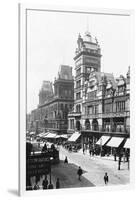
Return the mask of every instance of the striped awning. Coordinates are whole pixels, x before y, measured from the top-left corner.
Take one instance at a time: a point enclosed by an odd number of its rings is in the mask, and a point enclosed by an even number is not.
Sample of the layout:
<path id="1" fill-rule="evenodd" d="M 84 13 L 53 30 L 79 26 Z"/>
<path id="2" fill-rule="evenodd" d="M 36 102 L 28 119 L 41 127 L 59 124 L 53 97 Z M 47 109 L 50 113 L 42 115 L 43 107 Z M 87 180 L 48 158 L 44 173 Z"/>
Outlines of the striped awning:
<path id="1" fill-rule="evenodd" d="M 112 137 L 108 136 L 103 136 L 95 143 L 102 146 Z"/>
<path id="2" fill-rule="evenodd" d="M 47 134 L 44 132 L 41 133 L 37 135 L 40 137 L 41 137 Z"/>
<path id="3" fill-rule="evenodd" d="M 77 132 L 73 133 L 69 139 L 68 140 L 68 141 L 73 142 L 74 142 L 79 138 L 81 134 Z"/>
<path id="4" fill-rule="evenodd" d="M 126 144 L 125 142 L 124 148 L 130 148 L 130 139 L 127 139 Z"/>
<path id="5" fill-rule="evenodd" d="M 58 134 L 53 133 L 49 133 L 44 137 L 47 138 L 56 138 L 56 135 Z"/>
<path id="6" fill-rule="evenodd" d="M 56 135 L 56 138 L 62 138 L 67 139 L 69 137 L 65 134 L 61 134 L 63 135 Z"/>
<path id="7" fill-rule="evenodd" d="M 105 145 L 112 147 L 117 147 L 121 144 L 124 139 L 125 138 L 116 137 L 112 137 L 111 140 Z"/>
<path id="8" fill-rule="evenodd" d="M 33 135 L 35 134 L 35 132 L 31 132 L 28 134 Z"/>

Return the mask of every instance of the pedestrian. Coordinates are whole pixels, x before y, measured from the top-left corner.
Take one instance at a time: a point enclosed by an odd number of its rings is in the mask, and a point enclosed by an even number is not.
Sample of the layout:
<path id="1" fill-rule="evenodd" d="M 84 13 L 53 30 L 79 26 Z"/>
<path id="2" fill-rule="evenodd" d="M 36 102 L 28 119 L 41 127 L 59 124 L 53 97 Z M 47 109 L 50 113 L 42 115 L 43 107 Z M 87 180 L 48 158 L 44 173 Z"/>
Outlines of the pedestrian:
<path id="1" fill-rule="evenodd" d="M 79 167 L 79 168 L 77 172 L 78 176 L 78 180 L 82 181 L 81 180 L 81 176 L 83 172 L 80 166 Z"/>
<path id="2" fill-rule="evenodd" d="M 52 183 L 52 182 L 48 185 L 48 189 L 54 189 L 54 187 Z"/>
<path id="3" fill-rule="evenodd" d="M 72 150 L 72 146 L 70 144 L 69 148 L 69 152 L 73 151 Z"/>
<path id="4" fill-rule="evenodd" d="M 69 164 L 68 163 L 68 160 L 66 155 L 64 162 L 65 163 Z"/>
<path id="5" fill-rule="evenodd" d="M 91 158 L 92 153 L 92 149 L 89 149 L 89 154 Z"/>
<path id="6" fill-rule="evenodd" d="M 92 156 L 94 156 L 95 152 L 94 148 L 93 150 L 92 148 Z"/>
<path id="7" fill-rule="evenodd" d="M 129 169 L 129 157 L 128 159 L 128 171 Z"/>
<path id="8" fill-rule="evenodd" d="M 42 152 L 46 152 L 47 151 L 47 147 L 46 143 L 45 143 L 42 149 Z"/>
<path id="9" fill-rule="evenodd" d="M 45 178 L 42 183 L 43 189 L 47 189 L 48 185 L 47 175 L 46 177 L 45 175 Z"/>
<path id="10" fill-rule="evenodd" d="M 83 154 L 85 154 L 85 149 L 83 147 Z"/>
<path id="11" fill-rule="evenodd" d="M 34 190 L 36 190 L 40 189 L 38 182 L 36 182 L 36 184 L 34 186 Z"/>
<path id="12" fill-rule="evenodd" d="M 59 177 L 58 179 L 57 177 L 56 185 L 56 189 L 59 189 L 60 187 Z"/>
<path id="13" fill-rule="evenodd" d="M 105 186 L 107 184 L 109 180 L 107 172 L 106 172 L 104 176 L 104 178 Z"/>
<path id="14" fill-rule="evenodd" d="M 122 158 L 120 153 L 118 163 L 118 170 L 120 170 L 121 162 L 121 158 Z"/>
<path id="15" fill-rule="evenodd" d="M 123 155 L 123 163 L 125 163 L 126 157 L 124 152 Z"/>
<path id="16" fill-rule="evenodd" d="M 114 161 L 116 161 L 117 155 L 116 149 L 114 149 Z"/>
<path id="17" fill-rule="evenodd" d="M 114 161 L 116 161 L 116 158 L 117 156 L 115 151 L 114 156 Z"/>
<path id="18" fill-rule="evenodd" d="M 129 159 L 129 153 L 130 152 L 126 151 L 126 160 L 128 163 Z"/>

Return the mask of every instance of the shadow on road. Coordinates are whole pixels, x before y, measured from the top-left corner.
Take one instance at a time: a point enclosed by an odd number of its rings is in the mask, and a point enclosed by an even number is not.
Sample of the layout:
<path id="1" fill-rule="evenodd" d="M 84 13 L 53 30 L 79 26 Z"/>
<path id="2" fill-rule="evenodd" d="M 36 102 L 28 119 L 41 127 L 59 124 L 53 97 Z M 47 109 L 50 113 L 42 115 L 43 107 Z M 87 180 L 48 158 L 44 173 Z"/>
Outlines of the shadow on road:
<path id="1" fill-rule="evenodd" d="M 55 183 L 57 178 L 61 179 L 60 180 L 60 186 L 61 184 L 60 188 L 70 188 L 85 187 L 89 187 L 96 186 L 87 179 L 83 176 L 84 173 L 87 173 L 87 171 L 84 171 L 82 168 L 83 172 L 81 179 L 81 182 L 78 178 L 77 174 L 78 166 L 72 163 L 67 163 L 69 164 L 62 162 L 64 161 L 60 161 L 60 163 L 56 165 L 52 166 L 52 177 L 53 183 Z"/>

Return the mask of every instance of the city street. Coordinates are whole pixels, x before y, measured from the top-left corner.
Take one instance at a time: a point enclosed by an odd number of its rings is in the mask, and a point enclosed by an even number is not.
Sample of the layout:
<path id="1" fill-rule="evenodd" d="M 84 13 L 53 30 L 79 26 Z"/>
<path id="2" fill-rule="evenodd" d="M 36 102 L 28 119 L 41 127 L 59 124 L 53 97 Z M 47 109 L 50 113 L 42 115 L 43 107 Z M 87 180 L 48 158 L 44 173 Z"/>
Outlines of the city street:
<path id="1" fill-rule="evenodd" d="M 106 171 L 107 172 L 109 177 L 109 181 L 108 185 L 114 185 L 125 184 L 129 183 L 129 170 L 127 169 L 128 165 L 128 163 L 121 163 L 121 170 L 118 170 L 118 164 L 117 160 L 116 163 L 112 158 L 93 156 L 95 157 L 91 157 L 87 154 L 83 155 L 82 152 L 77 152 L 79 153 L 73 152 L 69 152 L 61 146 L 59 147 L 60 155 L 60 163 L 52 166 L 51 174 L 52 178 L 51 179 L 55 189 L 56 187 L 56 179 L 59 178 L 60 182 L 60 188 L 69 188 L 84 187 L 101 186 L 105 186 L 103 178 Z M 81 181 L 78 180 L 77 171 L 80 165 L 83 171 L 83 174 L 81 178 Z M 42 182 L 44 178 L 43 176 L 39 183 L 41 189 L 42 187 Z M 68 164 L 63 162 L 65 161 L 64 160 L 67 155 L 68 160 Z M 34 181 L 32 181 L 32 185 L 34 185 Z M 49 174 L 48 176 L 48 181 L 49 179 Z"/>
<path id="2" fill-rule="evenodd" d="M 99 156 L 90 157 L 90 156 L 86 154 L 84 155 L 81 153 L 75 153 L 71 152 L 71 153 L 64 149 L 65 148 L 60 147 L 60 156 L 61 160 L 65 158 L 66 155 L 68 158 L 69 163 L 72 163 L 78 166 L 82 166 L 81 167 L 85 172 L 83 175 L 84 179 L 85 178 L 96 186 L 103 186 L 104 184 L 103 178 L 106 171 L 108 173 L 109 179 L 109 185 L 112 185 L 125 184 L 129 183 L 129 170 L 127 169 L 128 165 L 128 163 L 121 163 L 121 170 L 118 170 L 118 164 L 117 160 L 116 162 L 112 159 L 104 157 L 97 157 Z"/>

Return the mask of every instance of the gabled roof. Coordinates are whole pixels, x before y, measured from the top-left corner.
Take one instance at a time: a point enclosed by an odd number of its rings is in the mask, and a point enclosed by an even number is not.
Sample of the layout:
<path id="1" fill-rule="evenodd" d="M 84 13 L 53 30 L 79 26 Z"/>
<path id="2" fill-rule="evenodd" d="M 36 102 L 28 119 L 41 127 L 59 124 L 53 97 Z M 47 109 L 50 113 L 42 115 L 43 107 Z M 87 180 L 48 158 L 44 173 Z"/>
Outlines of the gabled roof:
<path id="1" fill-rule="evenodd" d="M 91 78 L 95 76 L 98 82 L 98 83 L 102 82 L 103 78 L 104 76 L 107 84 L 108 82 L 112 84 L 113 88 L 116 88 L 117 86 L 117 84 L 114 77 L 112 73 L 97 72 L 95 71 L 91 73 L 89 79 L 89 80 L 93 79 Z"/>

